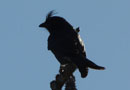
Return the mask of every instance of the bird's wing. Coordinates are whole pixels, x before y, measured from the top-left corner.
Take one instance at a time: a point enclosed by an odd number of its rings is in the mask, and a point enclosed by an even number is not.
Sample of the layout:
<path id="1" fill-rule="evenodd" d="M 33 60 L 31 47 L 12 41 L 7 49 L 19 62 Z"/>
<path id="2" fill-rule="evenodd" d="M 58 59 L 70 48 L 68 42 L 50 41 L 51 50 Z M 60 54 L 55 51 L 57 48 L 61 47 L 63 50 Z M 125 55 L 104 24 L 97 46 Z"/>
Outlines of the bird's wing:
<path id="1" fill-rule="evenodd" d="M 79 34 L 78 33 L 75 35 L 62 35 L 58 36 L 60 35 L 54 36 L 50 36 L 48 40 L 48 49 L 52 51 L 55 55 L 58 54 L 62 56 L 74 56 L 81 55 L 85 57 L 86 57 L 85 47 L 83 42 L 82 39 L 81 39 Z"/>

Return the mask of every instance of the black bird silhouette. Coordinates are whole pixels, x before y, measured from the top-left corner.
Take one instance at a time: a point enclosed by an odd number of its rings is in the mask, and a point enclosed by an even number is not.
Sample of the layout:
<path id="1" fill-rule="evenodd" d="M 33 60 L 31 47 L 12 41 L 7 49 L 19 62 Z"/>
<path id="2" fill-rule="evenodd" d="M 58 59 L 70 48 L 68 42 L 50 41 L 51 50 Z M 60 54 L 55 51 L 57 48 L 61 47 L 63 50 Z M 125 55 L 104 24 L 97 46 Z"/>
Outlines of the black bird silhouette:
<path id="1" fill-rule="evenodd" d="M 86 53 L 85 49 L 84 44 L 78 33 L 79 32 L 79 28 L 75 29 L 73 29 L 72 25 L 67 22 L 64 18 L 57 16 L 52 16 L 54 15 L 54 11 L 50 11 L 46 17 L 46 21 L 38 26 L 41 27 L 42 27 L 47 29 L 50 34 L 49 38 L 48 39 L 48 50 L 51 50 L 52 52 L 60 63 L 62 65 L 68 64 L 71 63 L 75 64 L 79 70 L 81 74 L 82 79 L 83 78 L 87 76 L 88 72 L 88 68 L 90 68 L 100 70 L 104 70 L 105 68 L 101 66 L 96 65 L 95 63 L 91 61 L 86 57 Z"/>

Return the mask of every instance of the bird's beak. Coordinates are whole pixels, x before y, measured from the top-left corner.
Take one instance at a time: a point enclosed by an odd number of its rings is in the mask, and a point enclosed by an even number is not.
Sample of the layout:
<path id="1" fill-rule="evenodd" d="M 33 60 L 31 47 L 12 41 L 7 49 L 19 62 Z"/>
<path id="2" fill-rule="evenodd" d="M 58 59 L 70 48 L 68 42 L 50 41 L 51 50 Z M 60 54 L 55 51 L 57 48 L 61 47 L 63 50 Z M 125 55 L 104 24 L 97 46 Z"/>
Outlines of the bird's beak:
<path id="1" fill-rule="evenodd" d="M 40 24 L 39 27 L 40 27 L 43 28 L 41 27 L 46 27 L 46 24 L 44 23 Z"/>

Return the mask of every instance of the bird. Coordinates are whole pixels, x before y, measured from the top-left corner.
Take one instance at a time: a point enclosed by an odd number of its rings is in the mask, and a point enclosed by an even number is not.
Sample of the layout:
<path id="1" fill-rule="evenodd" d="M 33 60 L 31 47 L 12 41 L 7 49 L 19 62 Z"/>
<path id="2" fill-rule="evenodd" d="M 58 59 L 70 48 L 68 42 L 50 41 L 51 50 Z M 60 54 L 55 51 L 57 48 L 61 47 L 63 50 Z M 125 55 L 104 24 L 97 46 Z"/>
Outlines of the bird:
<path id="1" fill-rule="evenodd" d="M 102 66 L 97 65 L 89 59 L 87 57 L 84 43 L 79 34 L 80 29 L 79 28 L 79 27 L 75 29 L 73 27 L 67 20 L 60 16 L 56 16 L 53 14 L 55 14 L 54 10 L 53 10 L 48 13 L 44 22 L 39 25 L 39 27 L 44 28 L 49 32 L 48 43 L 48 50 L 50 50 L 54 55 L 61 65 L 65 65 L 71 63 L 73 63 L 78 69 L 80 73 L 82 78 L 85 78 L 88 74 L 88 72 L 89 68 L 97 70 L 103 70 L 106 68 Z"/>

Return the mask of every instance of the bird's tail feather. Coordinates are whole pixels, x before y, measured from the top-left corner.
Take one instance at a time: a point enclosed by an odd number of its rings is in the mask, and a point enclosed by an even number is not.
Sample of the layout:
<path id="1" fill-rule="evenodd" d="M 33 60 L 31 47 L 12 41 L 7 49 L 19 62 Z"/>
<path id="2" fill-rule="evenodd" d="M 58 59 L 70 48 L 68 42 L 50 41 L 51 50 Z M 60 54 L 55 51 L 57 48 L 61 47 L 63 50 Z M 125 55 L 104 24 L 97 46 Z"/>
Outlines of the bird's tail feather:
<path id="1" fill-rule="evenodd" d="M 105 67 L 100 66 L 96 64 L 88 59 L 86 61 L 86 66 L 93 69 L 100 70 L 104 70 L 105 68 Z"/>
<path id="2" fill-rule="evenodd" d="M 79 67 L 79 70 L 81 74 L 81 77 L 84 78 L 88 75 L 88 67 L 84 68 Z"/>
<path id="3" fill-rule="evenodd" d="M 97 70 L 104 70 L 106 68 L 98 65 L 86 58 L 86 60 L 83 60 L 83 62 L 77 65 L 80 65 L 78 67 L 81 74 L 81 77 L 84 78 L 88 75 L 88 68 L 89 68 Z"/>
<path id="4" fill-rule="evenodd" d="M 104 70 L 105 68 L 106 67 L 99 66 L 97 65 L 93 62 L 86 58 L 86 60 L 83 58 L 84 59 L 80 60 L 82 58 L 77 58 L 79 57 L 73 59 L 71 60 L 75 60 L 73 62 L 75 63 L 79 70 L 81 74 L 81 77 L 84 78 L 88 75 L 88 68 L 90 68 L 98 70 Z"/>
<path id="5" fill-rule="evenodd" d="M 81 72 L 81 77 L 84 78 L 88 75 L 88 68 L 86 62 L 85 63 L 86 59 L 85 61 L 84 58 L 81 60 L 80 61 L 81 57 L 77 57 L 70 60 L 75 60 L 72 62 L 74 62 L 79 70 L 80 74 Z"/>

